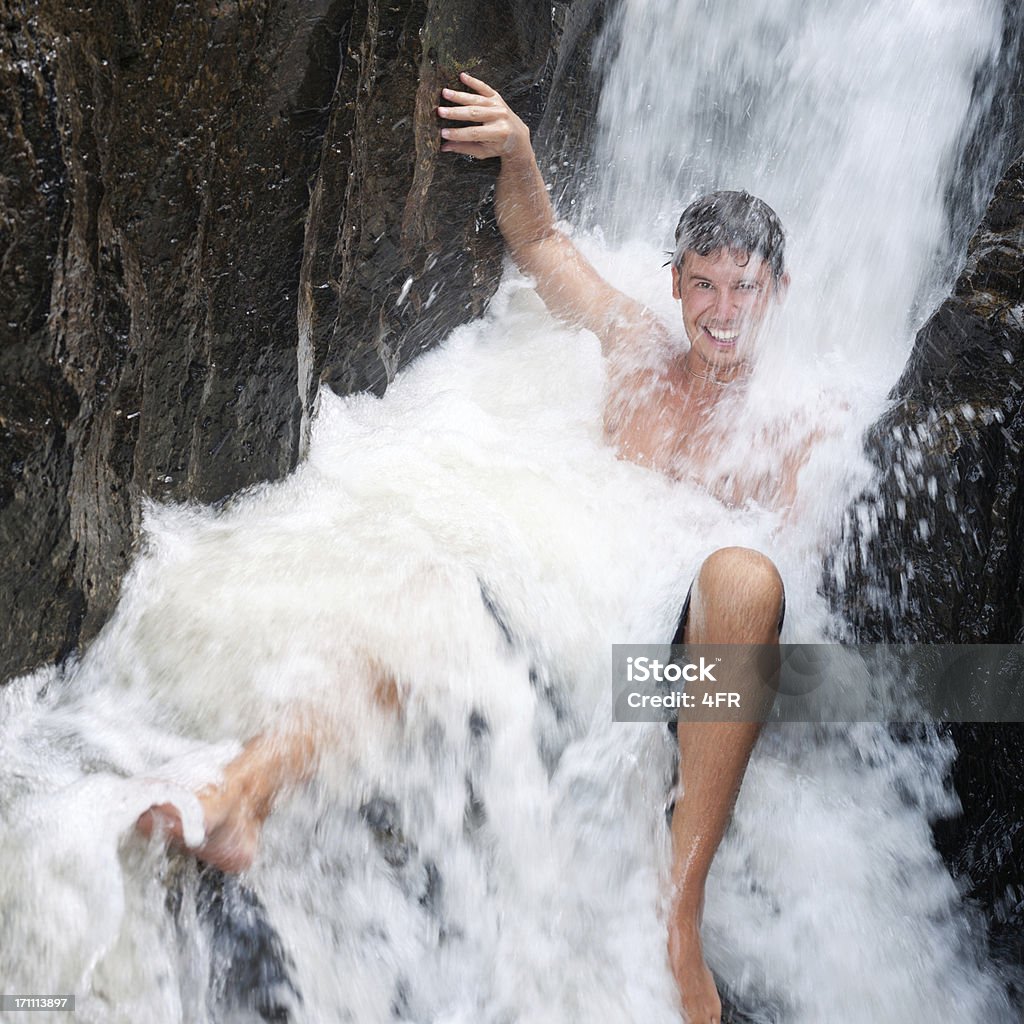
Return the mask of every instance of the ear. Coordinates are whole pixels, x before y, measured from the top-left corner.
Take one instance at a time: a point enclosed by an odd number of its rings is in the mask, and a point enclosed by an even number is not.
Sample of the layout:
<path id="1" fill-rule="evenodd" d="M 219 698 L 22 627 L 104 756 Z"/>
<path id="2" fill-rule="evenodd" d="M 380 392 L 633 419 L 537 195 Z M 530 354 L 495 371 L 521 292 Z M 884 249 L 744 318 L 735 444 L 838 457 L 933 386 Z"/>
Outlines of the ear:
<path id="1" fill-rule="evenodd" d="M 679 267 L 673 264 L 671 269 L 672 271 L 672 294 L 674 299 L 679 300 L 682 298 L 681 293 L 681 276 Z"/>

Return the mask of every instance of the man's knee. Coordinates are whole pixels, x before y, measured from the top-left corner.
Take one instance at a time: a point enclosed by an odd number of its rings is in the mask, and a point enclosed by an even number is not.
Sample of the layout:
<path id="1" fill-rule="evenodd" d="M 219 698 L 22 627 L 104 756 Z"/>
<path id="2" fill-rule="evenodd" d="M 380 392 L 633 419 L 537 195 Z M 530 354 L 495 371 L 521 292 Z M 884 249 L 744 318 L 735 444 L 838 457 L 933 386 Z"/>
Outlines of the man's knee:
<path id="1" fill-rule="evenodd" d="M 716 618 L 724 616 L 734 622 L 738 621 L 760 632 L 760 625 L 771 626 L 780 619 L 784 598 L 784 590 L 781 575 L 772 560 L 760 552 L 745 547 L 728 547 L 714 551 L 703 563 L 697 577 L 697 595 L 705 617 Z"/>
<path id="2" fill-rule="evenodd" d="M 776 591 L 781 594 L 782 580 L 778 569 L 769 557 L 752 548 L 733 546 L 718 549 L 705 559 L 701 566 L 698 579 L 703 586 L 720 586 L 733 587 L 739 584 L 768 592 Z"/>

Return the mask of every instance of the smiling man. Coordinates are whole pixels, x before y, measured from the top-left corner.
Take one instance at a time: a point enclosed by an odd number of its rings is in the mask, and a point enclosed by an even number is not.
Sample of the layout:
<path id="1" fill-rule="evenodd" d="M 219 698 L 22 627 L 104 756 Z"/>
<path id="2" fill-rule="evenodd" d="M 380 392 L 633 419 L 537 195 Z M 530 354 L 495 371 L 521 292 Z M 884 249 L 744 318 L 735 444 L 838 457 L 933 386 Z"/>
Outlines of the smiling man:
<path id="1" fill-rule="evenodd" d="M 782 296 L 789 281 L 783 268 L 784 236 L 778 218 L 764 202 L 744 192 L 721 191 L 707 195 L 693 202 L 682 214 L 676 230 L 676 248 L 672 264 L 673 298 L 681 300 L 684 326 L 690 345 L 685 366 L 689 373 L 708 372 L 719 382 L 735 379 L 748 368 L 759 329 L 773 301 Z"/>
<path id="2" fill-rule="evenodd" d="M 728 400 L 743 393 L 766 317 L 785 292 L 784 235 L 777 217 L 765 203 L 744 192 L 715 192 L 692 203 L 679 220 L 672 266 L 672 296 L 679 301 L 686 344 L 652 312 L 605 281 L 557 225 L 526 126 L 488 84 L 463 73 L 464 91 L 444 89 L 438 115 L 450 124 L 441 130 L 441 151 L 502 160 L 496 188 L 497 221 L 513 260 L 531 278 L 551 313 L 565 323 L 594 331 L 608 363 L 610 385 L 605 411 L 605 437 L 622 457 L 675 477 L 695 480 L 727 502 L 766 498 L 754 481 L 730 479 L 723 495 L 714 476 L 714 464 L 729 433 L 736 406 Z M 678 723 L 682 791 L 672 819 L 672 888 L 668 926 L 668 955 L 689 1024 L 720 1024 L 721 1000 L 703 955 L 700 932 L 706 874 L 726 828 L 760 724 L 756 721 Z M 783 582 L 772 561 L 757 551 L 738 547 L 716 550 L 701 565 L 682 610 L 674 643 L 777 645 L 784 608 Z M 778 486 L 769 498 L 784 504 L 793 498 L 796 474 L 809 454 L 779 459 Z M 733 679 L 730 689 L 746 687 L 762 701 L 765 690 L 754 680 Z"/>
<path id="3" fill-rule="evenodd" d="M 782 228 L 767 205 L 743 192 L 714 192 L 689 206 L 678 223 L 671 292 L 680 305 L 686 344 L 649 309 L 609 285 L 559 230 L 531 147 L 528 129 L 489 85 L 464 73 L 466 91 L 446 90 L 439 116 L 458 126 L 442 129 L 442 151 L 501 160 L 496 199 L 498 222 L 514 261 L 536 281 L 536 289 L 554 315 L 568 324 L 589 328 L 600 338 L 611 384 L 605 410 L 605 437 L 621 456 L 677 479 L 693 479 L 730 504 L 755 495 L 759 501 L 789 502 L 807 449 L 780 462 L 770 491 L 757 480 L 715 478 L 715 461 L 736 423 L 733 396 L 741 396 L 767 315 L 786 290 Z M 672 885 L 667 935 L 668 956 L 689 1024 L 720 1024 L 721 1001 L 703 956 L 700 929 L 707 873 L 725 830 L 760 725 L 757 713 L 744 722 L 678 722 L 682 790 L 672 816 Z M 339 742 L 322 721 L 298 718 L 249 741 L 216 782 L 198 792 L 206 834 L 192 853 L 227 872 L 245 871 L 256 856 L 262 825 L 281 795 L 313 775 L 321 752 Z M 758 551 L 733 546 L 714 551 L 699 568 L 680 615 L 674 643 L 776 646 L 784 608 L 782 580 L 772 561 Z M 142 814 L 137 825 L 144 834 L 156 832 L 175 847 L 186 847 L 181 813 L 175 805 L 159 804 Z M 396 684 L 367 663 L 366 693 L 389 714 L 398 711 Z M 743 694 L 743 708 L 766 700 L 763 678 L 740 671 L 722 688 Z"/>

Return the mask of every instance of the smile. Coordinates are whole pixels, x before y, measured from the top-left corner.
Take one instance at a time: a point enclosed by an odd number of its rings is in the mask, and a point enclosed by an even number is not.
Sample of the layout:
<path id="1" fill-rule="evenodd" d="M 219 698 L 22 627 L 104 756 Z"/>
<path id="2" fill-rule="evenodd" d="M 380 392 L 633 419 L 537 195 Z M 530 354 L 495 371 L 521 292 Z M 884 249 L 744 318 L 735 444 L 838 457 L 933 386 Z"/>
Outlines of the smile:
<path id="1" fill-rule="evenodd" d="M 739 334 L 739 330 L 724 330 L 705 326 L 704 329 L 714 342 L 721 345 L 730 345 L 734 343 Z"/>

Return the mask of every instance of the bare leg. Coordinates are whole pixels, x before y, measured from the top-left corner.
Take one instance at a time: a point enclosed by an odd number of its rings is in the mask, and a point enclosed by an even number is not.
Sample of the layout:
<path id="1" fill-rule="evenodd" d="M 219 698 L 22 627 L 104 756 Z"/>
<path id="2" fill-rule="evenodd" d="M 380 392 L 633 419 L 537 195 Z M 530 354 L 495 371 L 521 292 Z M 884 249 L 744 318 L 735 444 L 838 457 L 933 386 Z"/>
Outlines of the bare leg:
<path id="1" fill-rule="evenodd" d="M 673 895 L 669 924 L 669 959 L 680 990 L 684 1011 L 690 1024 L 720 1024 L 721 1001 L 703 956 L 700 934 L 706 876 L 729 819 L 761 721 L 736 722 L 680 722 L 678 726 L 682 795 L 675 808 L 672 824 L 672 873 Z M 783 598 L 782 580 L 770 559 L 754 550 L 733 547 L 718 550 L 703 563 L 693 591 L 685 643 L 776 645 Z M 754 700 L 762 701 L 761 716 L 766 715 L 771 703 L 764 703 L 764 689 L 757 679 L 732 677 L 724 681 L 726 690 L 741 692 L 745 709 Z"/>
<path id="2" fill-rule="evenodd" d="M 313 730 L 296 729 L 272 734 L 262 734 L 250 740 L 239 755 L 227 765 L 222 782 L 205 787 L 196 794 L 203 810 L 206 835 L 202 845 L 192 850 L 198 858 L 227 872 L 240 872 L 249 868 L 255 856 L 262 827 L 280 791 L 305 781 L 313 770 L 316 754 L 316 743 Z M 177 808 L 170 804 L 160 804 L 149 809 L 138 818 L 137 827 L 145 835 L 159 832 L 171 846 L 186 850 L 181 817 Z"/>
<path id="3" fill-rule="evenodd" d="M 263 825 L 280 794 L 311 779 L 325 744 L 338 741 L 325 718 L 312 715 L 299 716 L 275 730 L 255 736 L 246 743 L 241 753 L 226 766 L 223 781 L 205 787 L 196 794 L 204 813 L 205 839 L 199 847 L 190 850 L 184 842 L 183 825 L 178 809 L 170 804 L 155 805 L 141 815 L 137 822 L 138 831 L 147 836 L 157 832 L 173 847 L 189 850 L 202 860 L 227 872 L 239 872 L 249 869 L 255 857 Z M 387 714 L 400 714 L 402 709 L 398 686 L 393 677 L 372 661 L 368 673 L 371 696 L 376 705 Z"/>

